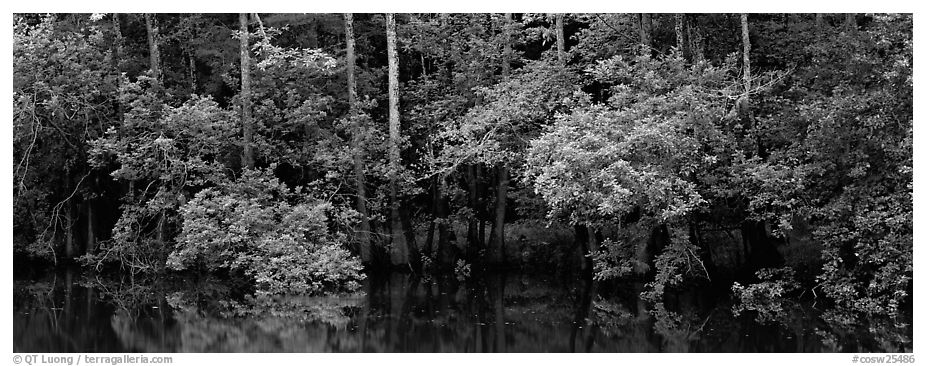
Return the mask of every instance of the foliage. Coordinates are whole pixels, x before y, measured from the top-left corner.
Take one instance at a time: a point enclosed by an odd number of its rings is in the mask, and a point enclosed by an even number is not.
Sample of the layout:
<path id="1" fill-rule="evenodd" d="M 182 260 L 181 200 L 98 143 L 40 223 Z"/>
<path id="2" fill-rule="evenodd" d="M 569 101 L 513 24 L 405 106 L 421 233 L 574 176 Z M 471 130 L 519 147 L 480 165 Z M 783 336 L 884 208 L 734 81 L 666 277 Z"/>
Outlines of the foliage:
<path id="1" fill-rule="evenodd" d="M 566 14 L 563 64 L 558 61 L 555 23 L 549 14 L 519 13 L 510 18 L 501 14 L 399 14 L 398 18 L 402 158 L 397 172 L 386 163 L 386 58 L 382 15 L 355 14 L 357 104 L 348 106 L 342 15 L 334 14 L 251 14 L 252 117 L 258 172 L 243 171 L 240 80 L 241 65 L 236 14 L 151 14 L 159 32 L 150 45 L 143 16 L 135 14 L 17 14 L 13 26 L 13 198 L 14 254 L 54 259 L 81 255 L 87 265 L 114 264 L 133 273 L 160 270 L 171 256 L 172 267 L 246 273 L 264 293 L 347 290 L 359 277 L 357 264 L 349 252 L 357 245 L 353 206 L 363 186 L 375 257 L 387 246 L 385 214 L 391 206 L 388 177 L 397 175 L 396 195 L 405 222 L 435 224 L 437 268 L 476 266 L 482 252 L 479 228 L 496 217 L 559 229 L 558 239 L 585 228 L 603 237 L 589 246 L 597 281 L 652 272 L 646 297 L 658 302 L 670 290 L 710 278 L 712 252 L 739 253 L 739 239 L 717 244 L 701 235 L 704 227 L 755 227 L 759 238 L 768 232 L 786 242 L 795 235 L 794 222 L 813 229 L 812 250 L 789 249 L 794 254 L 819 256 L 794 267 L 797 279 L 816 278 L 812 289 L 854 321 L 865 315 L 898 315 L 911 298 L 913 237 L 912 192 L 913 151 L 912 18 L 909 14 L 750 14 L 751 62 L 743 66 L 739 18 L 732 14 L 684 14 L 679 45 L 674 14 L 651 14 L 650 47 L 643 47 L 639 14 Z M 526 249 L 554 266 L 575 260 L 575 247 L 566 239 Z M 759 290 L 778 290 L 775 280 L 736 289 L 748 308 L 760 309 Z M 467 222 L 467 243 L 455 239 L 454 227 Z M 159 46 L 160 65 L 149 65 L 149 46 Z M 752 79 L 742 80 L 747 65 Z"/>
<path id="2" fill-rule="evenodd" d="M 327 202 L 317 199 L 298 188 L 292 191 L 268 172 L 247 170 L 238 180 L 201 191 L 189 202 L 180 208 L 183 225 L 176 250 L 171 253 L 167 263 L 171 269 L 182 270 L 201 262 L 210 272 L 222 269 L 241 272 L 253 280 L 258 294 L 294 293 L 299 294 L 317 294 L 338 291 L 353 291 L 359 287 L 358 281 L 364 277 L 359 260 L 341 247 L 346 235 L 340 230 L 354 218 L 355 212 L 348 209 L 339 209 Z"/>
<path id="3" fill-rule="evenodd" d="M 799 285 L 795 279 L 795 271 L 789 267 L 782 268 L 765 268 L 756 272 L 756 276 L 759 282 L 745 286 L 735 281 L 732 287 L 732 295 L 737 302 L 733 308 L 733 315 L 738 316 L 745 311 L 753 311 L 757 313 L 757 320 L 761 323 L 783 319 L 785 315 L 785 308 L 790 301 L 788 300 L 795 290 L 799 289 Z"/>
<path id="4" fill-rule="evenodd" d="M 527 172 L 536 190 L 550 206 L 552 214 L 567 215 L 572 222 L 600 225 L 627 215 L 639 207 L 644 214 L 665 222 L 683 217 L 705 202 L 693 181 L 696 173 L 708 170 L 716 158 L 710 150 L 723 149 L 722 136 L 718 126 L 723 115 L 724 99 L 719 93 L 727 86 L 726 70 L 700 66 L 685 67 L 681 58 L 651 59 L 644 56 L 630 61 L 616 56 L 591 67 L 588 71 L 598 80 L 611 84 L 611 95 L 607 103 L 584 103 L 568 114 L 559 115 L 554 125 L 531 144 L 527 161 Z"/>
<path id="5" fill-rule="evenodd" d="M 57 15 L 42 15 L 29 18 L 18 16 L 13 19 L 13 116 L 12 128 L 14 252 L 54 259 L 63 233 L 73 230 L 72 204 L 93 196 L 88 188 L 90 181 L 86 162 L 87 152 L 85 141 L 99 137 L 114 121 L 113 95 L 118 75 L 112 68 L 109 44 L 103 29 L 95 24 L 76 21 L 79 16 Z"/>
<path id="6" fill-rule="evenodd" d="M 117 165 L 111 174 L 114 179 L 130 182 L 130 190 L 122 206 L 122 214 L 113 229 L 113 236 L 96 255 L 90 254 L 83 260 L 87 263 L 99 265 L 113 260 L 136 271 L 160 271 L 171 248 L 166 241 L 165 233 L 170 217 L 167 213 L 172 212 L 196 190 L 223 182 L 227 179 L 226 164 L 235 148 L 233 136 L 239 132 L 233 113 L 220 107 L 209 97 L 195 98 L 175 108 L 164 104 L 158 93 L 160 88 L 157 81 L 141 76 L 137 82 L 124 84 L 122 94 L 130 109 L 125 112 L 123 122 L 119 128 L 111 127 L 104 136 L 91 142 L 90 161 L 97 169 Z M 144 190 L 137 192 L 131 188 L 143 186 Z"/>

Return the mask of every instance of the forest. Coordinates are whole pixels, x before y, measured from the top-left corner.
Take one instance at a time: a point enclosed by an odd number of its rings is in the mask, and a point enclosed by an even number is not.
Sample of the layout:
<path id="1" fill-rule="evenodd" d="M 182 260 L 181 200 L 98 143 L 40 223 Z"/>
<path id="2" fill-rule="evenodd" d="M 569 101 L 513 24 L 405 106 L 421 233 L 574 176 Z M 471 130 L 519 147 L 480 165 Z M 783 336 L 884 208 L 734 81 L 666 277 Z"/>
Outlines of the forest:
<path id="1" fill-rule="evenodd" d="M 358 293 L 366 281 L 399 273 L 467 279 L 486 273 L 573 273 L 603 287 L 637 280 L 636 295 L 665 320 L 684 290 L 711 288 L 732 299 L 733 312 L 774 318 L 788 312 L 784 304 L 804 299 L 839 312 L 830 317 L 848 323 L 881 318 L 892 324 L 910 323 L 913 269 L 913 23 L 911 14 L 256 14 L 15 14 L 13 25 L 13 249 L 15 269 L 82 267 L 81 271 L 144 278 L 206 275 L 239 284 L 257 298 Z"/>

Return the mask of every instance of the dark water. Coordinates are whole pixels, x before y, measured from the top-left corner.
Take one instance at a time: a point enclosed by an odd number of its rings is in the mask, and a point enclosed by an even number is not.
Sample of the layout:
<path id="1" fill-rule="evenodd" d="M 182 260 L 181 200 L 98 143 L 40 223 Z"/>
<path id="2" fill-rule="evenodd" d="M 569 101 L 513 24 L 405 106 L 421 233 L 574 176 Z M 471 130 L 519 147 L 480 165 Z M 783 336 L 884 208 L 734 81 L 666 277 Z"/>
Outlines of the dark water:
<path id="1" fill-rule="evenodd" d="M 599 285 L 573 277 L 514 274 L 490 274 L 462 281 L 452 278 L 425 278 L 404 274 L 385 275 L 365 282 L 363 295 L 332 297 L 296 297 L 257 299 L 243 296 L 220 281 L 210 279 L 143 281 L 103 279 L 71 272 L 14 281 L 14 352 L 912 352 L 911 326 L 897 328 L 892 321 L 849 325 L 806 304 L 790 303 L 771 320 L 758 321 L 752 312 L 735 317 L 725 296 L 704 292 L 669 296 L 664 309 L 652 308 L 637 298 L 643 286 L 636 284 Z"/>

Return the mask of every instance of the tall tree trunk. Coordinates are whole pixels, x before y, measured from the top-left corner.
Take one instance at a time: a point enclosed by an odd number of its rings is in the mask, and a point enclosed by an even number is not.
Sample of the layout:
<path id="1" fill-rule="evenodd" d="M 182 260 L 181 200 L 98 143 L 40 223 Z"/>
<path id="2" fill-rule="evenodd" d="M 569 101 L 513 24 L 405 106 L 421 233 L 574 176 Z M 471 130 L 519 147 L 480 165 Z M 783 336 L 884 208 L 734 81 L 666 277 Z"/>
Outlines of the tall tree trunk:
<path id="1" fill-rule="evenodd" d="M 696 64 L 704 60 L 703 41 L 701 36 L 700 29 L 696 24 L 692 25 L 692 17 L 686 17 L 688 44 L 688 46 L 692 62 Z"/>
<path id="2" fill-rule="evenodd" d="M 489 240 L 489 263 L 499 264 L 504 262 L 506 204 L 509 179 L 506 163 L 502 163 L 496 167 L 495 192 L 494 220 Z M 502 73 L 505 80 L 509 79 L 510 73 L 511 42 L 508 24 L 512 14 L 506 13 L 503 29 L 504 50 L 502 64 Z M 563 14 L 555 14 L 558 61 L 561 67 L 565 67 L 565 54 L 563 30 Z"/>
<path id="3" fill-rule="evenodd" d="M 155 79 L 160 81 L 161 77 L 160 69 L 159 65 L 160 61 L 159 52 L 159 38 L 157 25 L 153 15 L 149 13 L 144 14 L 149 50 L 149 64 L 152 75 Z"/>
<path id="4" fill-rule="evenodd" d="M 74 225 L 74 217 L 73 208 L 74 204 L 72 200 L 68 200 L 66 215 L 65 230 L 66 239 L 65 240 L 65 258 L 73 258 L 75 255 L 75 248 L 73 235 Z M 67 167 L 65 176 L 66 186 L 66 192 L 72 191 L 71 184 L 72 180 L 69 167 L 68 169 Z"/>
<path id="5" fill-rule="evenodd" d="M 353 126 L 352 144 L 354 172 L 357 194 L 357 210 L 360 215 L 360 230 L 359 235 L 361 260 L 365 263 L 371 262 L 370 231 L 370 225 L 366 202 L 366 192 L 363 160 L 360 147 L 362 128 L 359 124 L 359 120 L 355 120 Z M 347 59 L 346 67 L 348 90 L 348 99 L 351 116 L 356 118 L 357 114 L 355 66 L 356 61 L 355 52 L 355 43 L 353 31 L 353 17 L 351 13 L 344 13 Z"/>
<path id="6" fill-rule="evenodd" d="M 390 217 L 392 242 L 391 259 L 393 265 L 409 265 L 409 252 L 405 234 L 402 229 L 397 188 L 397 177 L 400 166 L 400 153 L 399 149 L 400 131 L 399 99 L 398 90 L 398 61 L 396 41 L 396 27 L 394 14 L 387 12 L 386 17 L 387 51 L 388 63 L 389 125 L 390 203 Z"/>
<path id="7" fill-rule="evenodd" d="M 815 30 L 818 35 L 822 34 L 824 27 L 824 13 L 816 13 L 815 16 Z"/>
<path id="8" fill-rule="evenodd" d="M 196 71 L 194 58 L 193 51 L 188 52 L 189 70 L 190 94 L 194 94 L 196 90 Z"/>
<path id="9" fill-rule="evenodd" d="M 240 97 L 241 107 L 241 121 L 243 133 L 243 151 L 242 162 L 245 168 L 250 169 L 254 169 L 254 154 L 252 144 L 253 125 L 251 119 L 251 99 L 250 76 L 250 55 L 249 46 L 248 13 L 239 13 L 240 49 L 241 87 Z"/>
<path id="10" fill-rule="evenodd" d="M 449 209 L 448 199 L 445 194 L 446 179 L 442 176 L 439 182 L 437 198 L 437 216 L 439 220 L 438 227 L 438 234 L 437 255 L 441 266 L 452 266 L 454 261 L 454 252 L 451 247 L 450 238 L 451 232 L 447 221 Z"/>
<path id="11" fill-rule="evenodd" d="M 854 13 L 846 13 L 845 16 L 845 25 L 846 31 L 850 33 L 854 33 L 858 28 L 856 20 L 856 14 Z"/>
<path id="12" fill-rule="evenodd" d="M 583 224 L 573 224 L 574 234 L 574 239 L 575 247 L 577 248 L 580 255 L 580 271 L 584 273 L 591 270 L 591 262 L 586 257 L 589 251 L 589 230 L 587 226 Z"/>
<path id="13" fill-rule="evenodd" d="M 468 187 L 468 201 L 472 217 L 468 218 L 467 233 L 467 238 L 468 244 L 467 251 L 468 257 L 474 258 L 481 247 L 479 240 L 478 229 L 478 212 L 479 208 L 478 193 L 478 178 L 476 166 L 471 164 L 466 167 L 466 180 Z"/>
<path id="14" fill-rule="evenodd" d="M 116 112 L 118 121 L 122 121 L 124 117 L 124 108 L 122 104 L 122 93 L 121 60 L 124 53 L 124 39 L 122 35 L 120 21 L 117 13 L 113 13 L 112 17 L 113 31 L 114 37 L 112 67 L 116 77 L 116 90 L 117 94 L 116 103 Z"/>
<path id="15" fill-rule="evenodd" d="M 750 57 L 751 45 L 749 36 L 748 15 L 744 13 L 740 16 L 743 47 L 743 78 L 746 102 L 748 103 L 749 95 L 751 88 L 751 78 Z"/>
<path id="16" fill-rule="evenodd" d="M 558 12 L 555 16 L 555 20 L 557 52 L 558 63 L 562 66 L 565 66 L 566 62 L 565 55 L 565 43 L 564 32 L 563 28 L 564 14 Z M 508 45 L 509 41 L 506 36 L 506 48 Z"/>
<path id="17" fill-rule="evenodd" d="M 506 208 L 507 190 L 509 182 L 507 167 L 503 164 L 496 168 L 497 172 L 496 200 L 495 205 L 495 217 L 490 239 L 489 252 L 489 259 L 490 263 L 504 263 L 505 231 L 505 218 Z"/>
<path id="18" fill-rule="evenodd" d="M 688 53 L 685 46 L 684 34 L 684 30 L 685 14 L 681 13 L 675 13 L 675 26 L 676 46 L 683 57 L 686 57 Z"/>
<path id="19" fill-rule="evenodd" d="M 743 47 L 743 72 L 744 94 L 740 103 L 740 110 L 746 131 L 752 129 L 753 136 L 756 140 L 756 151 L 758 151 L 758 139 L 757 130 L 753 122 L 750 100 L 751 86 L 751 70 L 750 57 L 751 45 L 749 36 L 748 15 L 743 12 L 740 17 Z"/>
<path id="20" fill-rule="evenodd" d="M 651 15 L 648 13 L 641 13 L 638 18 L 640 23 L 639 24 L 639 31 L 641 44 L 644 48 L 645 54 L 652 54 L 651 32 L 652 22 Z"/>
<path id="21" fill-rule="evenodd" d="M 87 207 L 87 236 L 85 248 L 85 254 L 91 254 L 95 251 L 96 241 L 95 232 L 94 213 L 92 201 L 88 200 L 86 203 Z"/>

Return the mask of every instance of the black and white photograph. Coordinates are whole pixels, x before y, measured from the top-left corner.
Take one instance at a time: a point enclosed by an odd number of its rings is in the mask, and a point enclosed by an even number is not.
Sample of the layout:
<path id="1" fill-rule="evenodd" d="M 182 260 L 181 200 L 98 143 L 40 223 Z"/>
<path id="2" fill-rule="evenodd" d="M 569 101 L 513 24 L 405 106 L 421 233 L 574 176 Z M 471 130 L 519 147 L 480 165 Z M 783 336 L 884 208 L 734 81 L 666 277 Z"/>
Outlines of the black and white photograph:
<path id="1" fill-rule="evenodd" d="M 18 365 L 186 364 L 182 354 L 385 353 L 837 354 L 841 363 L 915 363 L 913 351 L 913 13 L 612 12 L 484 12 L 463 13 L 281 12 L 11 13 L 12 53 L 11 201 L 12 362 Z"/>

